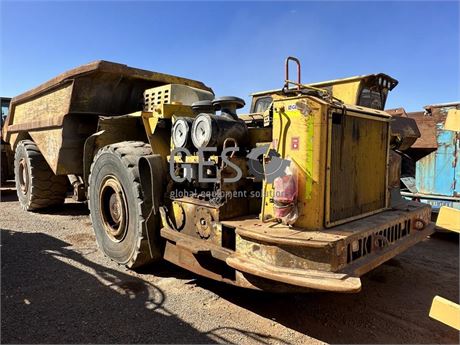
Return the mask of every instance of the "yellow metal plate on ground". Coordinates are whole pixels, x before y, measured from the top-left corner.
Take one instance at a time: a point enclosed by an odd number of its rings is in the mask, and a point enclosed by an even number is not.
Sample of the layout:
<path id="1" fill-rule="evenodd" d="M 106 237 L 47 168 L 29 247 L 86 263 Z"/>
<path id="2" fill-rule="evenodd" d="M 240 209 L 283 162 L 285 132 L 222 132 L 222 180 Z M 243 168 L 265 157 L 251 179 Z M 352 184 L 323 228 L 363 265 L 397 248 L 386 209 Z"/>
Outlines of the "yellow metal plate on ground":
<path id="1" fill-rule="evenodd" d="M 441 228 L 459 233 L 460 233 L 460 210 L 444 206 L 442 206 L 439 213 L 436 223 L 436 226 Z"/>
<path id="2" fill-rule="evenodd" d="M 429 315 L 430 317 L 458 330 L 460 330 L 460 305 L 457 304 L 439 296 L 435 296 L 433 300 Z"/>

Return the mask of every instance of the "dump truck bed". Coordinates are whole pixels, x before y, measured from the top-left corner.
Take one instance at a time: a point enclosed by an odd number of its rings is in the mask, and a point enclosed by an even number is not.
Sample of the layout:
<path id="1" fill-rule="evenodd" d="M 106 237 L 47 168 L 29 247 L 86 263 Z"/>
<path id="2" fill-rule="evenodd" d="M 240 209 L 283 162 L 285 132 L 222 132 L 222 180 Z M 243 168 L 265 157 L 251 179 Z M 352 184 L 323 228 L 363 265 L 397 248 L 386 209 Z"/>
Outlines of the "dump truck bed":
<path id="1" fill-rule="evenodd" d="M 55 174 L 82 174 L 82 163 L 83 145 L 88 136 L 96 132 L 97 128 L 97 121 L 99 116 L 114 116 L 132 113 L 143 109 L 143 93 L 147 89 L 168 84 L 179 84 L 189 86 L 212 93 L 211 89 L 201 82 L 179 77 L 130 67 L 126 65 L 105 61 L 96 61 L 70 70 L 12 99 L 9 115 L 3 130 L 3 137 L 14 148 L 21 137 L 17 134 L 26 131 L 37 145 Z"/>
<path id="2" fill-rule="evenodd" d="M 149 88 L 169 84 L 181 84 L 212 92 L 213 91 L 202 82 L 166 74 L 135 68 L 122 64 L 102 60 L 89 63 L 75 68 L 63 73 L 52 79 L 12 99 L 11 104 L 11 110 L 6 122 L 6 132 L 13 132 L 19 130 L 32 130 L 43 127 L 58 126 L 62 125 L 63 117 L 71 113 L 80 114 L 119 115 L 137 111 L 142 109 L 143 92 Z M 22 111 L 16 108 L 25 103 L 31 103 L 25 109 L 35 112 L 28 114 L 34 116 L 23 117 Z M 45 106 L 53 103 L 53 107 Z"/>

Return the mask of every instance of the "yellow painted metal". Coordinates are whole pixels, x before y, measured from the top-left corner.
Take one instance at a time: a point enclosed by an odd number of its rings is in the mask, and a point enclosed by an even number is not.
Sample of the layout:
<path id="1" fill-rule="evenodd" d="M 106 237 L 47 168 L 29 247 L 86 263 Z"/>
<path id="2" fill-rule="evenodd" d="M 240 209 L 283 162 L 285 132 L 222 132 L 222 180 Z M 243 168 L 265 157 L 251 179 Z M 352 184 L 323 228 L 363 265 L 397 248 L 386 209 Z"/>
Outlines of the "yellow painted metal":
<path id="1" fill-rule="evenodd" d="M 312 84 L 306 84 L 302 86 L 322 91 L 328 91 L 336 98 L 347 104 L 358 104 L 358 97 L 362 81 L 361 79 L 351 78 L 347 79 L 335 81 L 331 81 L 331 83 L 337 82 L 330 85 L 325 83 L 324 87 L 321 85 L 324 83 Z M 281 90 L 270 90 L 252 94 L 255 99 L 269 95 L 270 95 L 275 99 L 283 96 L 280 96 Z M 293 84 L 300 85 L 296 83 L 290 82 Z"/>
<path id="2" fill-rule="evenodd" d="M 153 153 L 157 153 L 166 158 L 170 153 L 170 131 L 164 128 L 158 128 L 158 123 L 160 118 L 157 113 L 149 112 L 141 112 L 143 122 L 149 142 L 152 148 Z"/>
<path id="3" fill-rule="evenodd" d="M 27 102 L 15 105 L 14 110 L 14 116 L 8 119 L 9 126 L 5 125 L 3 129 L 3 138 L 10 143 L 12 148 L 17 147 L 17 132 L 34 129 L 36 132 L 29 132 L 32 138 L 39 148 L 44 157 L 54 173 L 59 174 L 67 174 L 65 166 L 62 162 L 63 158 L 60 149 L 63 142 L 63 130 L 62 126 L 65 116 L 69 110 L 73 84 L 68 81 L 52 92 L 45 93 Z"/>
<path id="4" fill-rule="evenodd" d="M 172 206 L 170 209 L 169 215 L 170 219 L 173 223 L 174 227 L 179 230 L 182 230 L 185 224 L 187 215 L 182 204 L 175 201 L 172 202 Z"/>
<path id="5" fill-rule="evenodd" d="M 307 84 L 298 84 L 297 82 L 289 81 L 285 81 L 287 82 L 305 89 L 312 89 L 322 91 L 327 91 L 330 95 L 348 105 L 355 105 L 359 104 L 361 90 L 365 87 L 380 87 L 387 92 L 395 87 L 398 83 L 398 81 L 391 77 L 382 73 L 375 74 L 356 76 L 348 78 L 339 79 Z M 258 99 L 270 96 L 273 97 L 276 95 L 282 97 L 286 95 L 285 90 L 281 89 L 274 89 L 270 90 L 252 93 L 252 108 L 253 108 Z"/>
<path id="6" fill-rule="evenodd" d="M 333 147 L 332 134 L 332 112 L 329 112 L 328 123 L 328 137 L 331 138 L 327 143 L 326 191 L 325 196 L 325 226 L 330 227 L 378 213 L 388 208 L 389 203 L 388 182 L 389 148 L 390 139 L 389 132 L 390 115 L 382 111 L 347 104 L 343 110 L 344 116 L 370 120 L 366 125 L 362 124 L 355 136 L 355 124 L 346 133 L 342 133 L 342 138 L 339 143 L 341 147 Z M 332 187 L 333 180 L 341 176 L 331 176 L 332 165 L 340 163 L 332 161 L 332 150 L 346 150 L 345 157 L 339 157 L 346 171 L 353 158 L 357 177 L 360 171 L 370 171 L 369 162 L 374 162 L 372 174 L 360 174 L 358 179 L 349 180 L 344 177 L 338 183 L 347 186 L 352 186 L 350 192 L 355 192 L 354 196 L 348 193 L 338 193 Z M 356 215 L 337 218 L 333 216 L 333 211 L 337 211 L 337 207 L 356 206 L 355 204 L 364 205 L 371 204 L 380 199 L 382 206 L 375 206 L 369 211 L 359 211 Z M 382 136 L 382 126 L 376 126 L 379 122 L 383 122 L 386 129 L 386 136 Z M 381 180 L 385 181 L 383 185 L 376 183 Z M 378 197 L 383 191 L 382 200 Z M 382 164 L 381 168 L 375 164 Z M 361 113 L 364 109 L 367 113 Z M 365 137 L 365 141 L 360 141 Z"/>
<path id="7" fill-rule="evenodd" d="M 433 300 L 429 315 L 430 317 L 458 330 L 460 330 L 460 305 L 439 296 L 435 296 Z M 439 213 L 435 226 L 448 230 L 460 233 L 460 210 L 444 206 L 442 206 Z"/>
<path id="8" fill-rule="evenodd" d="M 441 228 L 455 232 L 460 233 L 460 210 L 452 208 L 446 206 L 442 206 L 438 215 L 436 222 L 436 226 Z"/>
<path id="9" fill-rule="evenodd" d="M 327 104 L 319 99 L 307 96 L 301 96 L 274 101 L 273 130 L 273 139 L 271 148 L 275 149 L 283 158 L 288 158 L 295 162 L 298 172 L 298 183 L 299 217 L 295 225 L 310 230 L 318 230 L 323 227 L 324 211 L 325 172 L 327 140 Z M 273 206 L 273 185 L 264 182 L 261 219 L 266 220 L 272 218 L 274 213 Z"/>
<path id="10" fill-rule="evenodd" d="M 63 128 L 55 128 L 53 129 L 44 130 L 36 131 L 32 131 L 29 133 L 32 139 L 36 144 L 50 167 L 55 174 L 68 174 L 69 172 L 65 171 L 65 164 L 58 164 L 59 162 L 60 150 L 58 149 L 62 146 L 63 136 Z"/>
<path id="11" fill-rule="evenodd" d="M 444 130 L 447 130 L 460 132 L 460 110 L 458 109 L 450 109 L 448 112 L 446 120 L 444 126 Z"/>
<path id="12" fill-rule="evenodd" d="M 160 104 L 154 108 L 152 112 L 138 112 L 130 115 L 135 116 L 141 116 L 143 121 L 144 127 L 153 151 L 154 152 L 166 157 L 171 153 L 171 141 L 170 130 L 166 128 L 158 128 L 159 121 L 166 119 L 170 119 L 174 117 L 187 116 L 193 116 L 193 112 L 191 106 L 179 104 Z"/>
<path id="13" fill-rule="evenodd" d="M 250 147 L 255 147 L 263 144 L 270 143 L 272 140 L 272 129 L 270 128 L 249 128 L 248 131 L 248 143 Z"/>
<path id="14" fill-rule="evenodd" d="M 151 112 L 140 112 L 147 135 L 151 135 L 155 132 L 156 126 L 158 122 L 159 117 L 155 114 Z"/>
<path id="15" fill-rule="evenodd" d="M 180 105 L 191 106 L 192 103 L 203 100 L 212 100 L 214 97 L 213 93 L 209 90 L 205 90 L 181 84 L 168 84 L 148 89 L 144 91 L 144 111 L 153 111 L 161 105 Z"/>
<path id="16" fill-rule="evenodd" d="M 349 104 L 357 104 L 358 100 L 358 96 L 361 82 L 361 80 L 355 80 L 357 81 L 352 81 L 345 83 L 341 83 L 333 84 L 332 89 L 332 94 L 335 98 L 339 99 L 343 102 Z"/>
<path id="17" fill-rule="evenodd" d="M 27 130 L 34 129 L 39 129 L 45 127 L 58 126 L 62 125 L 64 117 L 69 111 L 73 87 L 72 83 L 67 82 L 52 92 L 45 93 L 27 102 L 15 105 L 14 110 L 14 117 L 9 122 L 8 131 L 13 131 L 20 126 L 23 131 L 25 127 Z M 7 134 L 5 131 L 3 135 Z"/>
<path id="18" fill-rule="evenodd" d="M 165 118 L 169 119 L 173 117 L 173 116 L 177 117 L 184 116 L 193 116 L 193 112 L 191 106 L 179 104 L 161 104 L 154 107 L 153 112 L 160 118 Z"/>
<path id="19" fill-rule="evenodd" d="M 321 82 L 317 82 L 308 84 L 304 84 L 306 85 L 318 88 L 323 88 L 327 87 L 331 85 L 342 84 L 350 84 L 359 83 L 364 79 L 372 75 L 357 75 L 359 76 L 355 76 L 346 78 L 342 78 L 331 80 Z M 278 89 L 271 89 L 273 90 L 269 90 L 252 93 L 251 96 L 258 96 L 277 93 L 282 90 Z"/>
<path id="20" fill-rule="evenodd" d="M 185 156 L 185 159 L 179 156 L 175 156 L 173 160 L 177 163 L 199 163 L 201 159 L 200 158 L 198 155 L 193 155 L 189 156 Z M 219 156 L 214 155 L 210 155 L 212 156 L 205 158 L 209 161 L 211 161 L 217 163 L 219 160 Z"/>
<path id="21" fill-rule="evenodd" d="M 351 105 L 344 105 L 344 108 L 333 106 L 317 98 L 303 95 L 274 100 L 272 141 L 271 148 L 276 150 L 283 158 L 292 160 L 296 164 L 298 175 L 298 203 L 299 217 L 294 226 L 312 230 L 318 230 L 380 212 L 388 207 L 387 178 L 390 115 L 382 111 Z M 335 142 L 335 150 L 343 151 L 348 156 L 338 162 L 332 162 L 332 121 L 332 112 L 344 117 L 343 121 L 360 126 L 357 128 L 348 126 L 344 130 L 351 131 Z M 264 222 L 273 218 L 274 210 L 273 199 L 274 193 L 272 184 L 264 182 L 261 218 Z M 348 205 L 353 198 L 360 202 L 356 209 L 342 215 L 339 210 Z M 339 183 L 334 186 L 350 183 L 350 188 L 340 188 L 336 194 L 331 186 L 332 178 Z M 340 171 L 348 171 L 349 181 L 341 181 Z M 331 163 L 335 166 L 336 175 L 331 176 Z M 376 160 L 382 164 L 369 166 L 369 162 Z M 357 168 L 356 177 L 350 173 Z"/>
<path id="22" fill-rule="evenodd" d="M 460 305 L 453 302 L 444 298 L 439 296 L 435 296 L 432 303 L 429 315 L 430 317 L 443 323 L 460 331 Z"/>

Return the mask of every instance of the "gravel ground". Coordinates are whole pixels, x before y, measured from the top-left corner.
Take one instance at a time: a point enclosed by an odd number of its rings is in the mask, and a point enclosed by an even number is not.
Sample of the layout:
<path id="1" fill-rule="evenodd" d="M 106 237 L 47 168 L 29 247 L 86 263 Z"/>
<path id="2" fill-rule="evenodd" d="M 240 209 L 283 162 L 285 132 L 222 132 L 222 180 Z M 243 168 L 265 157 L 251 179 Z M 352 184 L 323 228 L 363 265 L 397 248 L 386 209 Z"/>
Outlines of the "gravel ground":
<path id="1" fill-rule="evenodd" d="M 106 258 L 98 251 L 85 204 L 77 204 L 68 199 L 62 208 L 41 213 L 28 213 L 20 209 L 13 186 L 1 188 L 0 220 L 1 236 L 1 343 L 219 343 L 264 344 L 369 343 L 459 343 L 459 333 L 427 317 L 432 298 L 437 294 L 457 302 L 459 298 L 459 237 L 454 234 L 438 234 L 433 236 L 363 277 L 363 290 L 357 294 L 316 293 L 280 295 L 255 292 L 229 286 L 198 277 L 168 263 L 163 263 L 136 273 L 118 266 Z"/>

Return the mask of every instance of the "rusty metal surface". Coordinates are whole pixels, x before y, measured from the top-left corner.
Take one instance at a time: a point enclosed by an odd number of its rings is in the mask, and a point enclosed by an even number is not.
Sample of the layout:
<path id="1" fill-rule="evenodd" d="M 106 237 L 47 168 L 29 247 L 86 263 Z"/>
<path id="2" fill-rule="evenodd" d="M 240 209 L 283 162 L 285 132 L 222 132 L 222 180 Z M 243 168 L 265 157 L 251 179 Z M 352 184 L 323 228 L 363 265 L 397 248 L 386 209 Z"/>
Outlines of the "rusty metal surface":
<path id="1" fill-rule="evenodd" d="M 386 112 L 347 104 L 347 114 L 356 118 L 347 129 L 328 134 L 337 136 L 332 151 L 341 152 L 341 147 L 348 148 L 347 155 L 338 156 L 328 165 L 316 157 L 312 160 L 323 174 L 331 166 L 341 171 L 335 172 L 334 179 L 350 188 L 331 193 L 331 198 L 337 199 L 342 195 L 353 195 L 342 203 L 344 207 L 357 207 L 356 213 L 338 221 L 331 225 L 326 223 L 324 215 L 320 214 L 317 228 L 298 223 L 291 227 L 274 221 L 272 217 L 258 217 L 259 212 L 250 212 L 242 199 L 219 205 L 211 204 L 209 200 L 201 200 L 197 197 L 181 197 L 172 199 L 172 204 L 164 211 L 162 237 L 167 241 L 165 259 L 200 274 L 241 286 L 264 289 L 262 281 L 313 289 L 333 291 L 358 291 L 357 284 L 348 285 L 335 278 L 345 276 L 340 272 L 352 264 L 365 271 L 369 267 L 383 262 L 409 246 L 422 239 L 415 236 L 414 225 L 423 220 L 425 225 L 429 223 L 431 209 L 426 205 L 402 201 L 392 210 L 387 209 L 387 159 L 391 116 Z M 305 114 L 287 113 L 285 109 L 299 109 L 299 98 L 290 97 L 285 100 L 277 100 L 273 106 L 274 112 L 280 112 L 291 121 L 289 131 L 277 142 L 277 149 L 284 153 L 288 145 L 281 145 L 289 135 L 300 133 L 311 133 L 292 120 Z M 321 100 L 325 112 L 317 111 L 317 121 L 312 128 L 321 128 L 325 131 L 332 126 L 326 122 L 329 103 Z M 376 179 L 378 185 L 373 200 L 378 200 L 378 205 L 370 210 L 365 207 L 370 203 L 352 196 L 361 193 L 369 195 Z M 336 117 L 331 117 L 330 122 L 337 125 L 343 122 L 343 109 L 339 109 Z M 347 180 L 343 176 L 344 164 L 352 164 Z M 318 148 L 314 146 L 300 149 L 301 152 L 318 152 Z M 324 204 L 324 190 L 318 193 L 319 207 Z M 306 207 L 304 199 L 298 199 L 304 203 L 301 207 L 309 213 L 314 215 L 311 207 Z M 399 177 L 396 172 L 391 186 L 397 186 Z M 307 103 L 311 108 L 320 109 L 316 102 Z M 352 154 L 359 156 L 356 163 L 350 161 Z M 408 130 L 402 126 L 398 134 L 402 136 Z M 384 164 L 373 164 L 369 169 L 369 162 L 379 161 Z M 267 196 L 261 205 L 267 205 L 270 201 Z M 274 121 L 272 133 L 278 133 Z M 299 190 L 308 190 L 301 182 Z M 225 189 L 230 186 L 224 183 L 219 188 Z M 318 132 L 308 137 L 319 137 Z M 182 189 L 187 190 L 192 186 L 186 185 Z M 203 186 L 203 190 L 210 190 L 209 186 Z M 365 171 L 358 176 L 356 171 Z M 328 146 L 324 144 L 317 147 L 323 148 Z M 298 157 L 290 153 L 292 159 Z M 323 177 L 314 181 L 324 181 Z M 331 227 L 325 230 L 325 224 Z"/>
<path id="2" fill-rule="evenodd" d="M 371 118 L 362 118 L 358 116 L 342 116 L 338 113 L 334 113 L 330 122 L 331 129 L 330 134 L 330 162 L 328 166 L 329 176 L 329 216 L 326 220 L 328 226 L 365 214 L 384 209 L 388 206 L 386 200 L 388 151 L 389 133 L 389 124 L 384 121 L 377 121 Z"/>
<path id="3" fill-rule="evenodd" d="M 126 78 L 130 78 L 158 83 L 159 84 L 168 84 L 175 83 L 187 85 L 205 90 L 212 91 L 211 89 L 201 82 L 189 79 L 161 73 L 130 67 L 126 65 L 102 60 L 98 60 L 69 70 L 32 89 L 13 98 L 11 102 L 16 103 L 25 101 L 29 98 L 32 98 L 65 82 L 70 79 L 81 77 L 91 73 L 98 72 L 113 74 L 118 75 L 120 79 Z"/>
<path id="4" fill-rule="evenodd" d="M 400 108 L 389 109 L 385 109 L 385 112 L 389 113 L 392 116 L 403 117 L 407 117 L 407 113 L 404 108 L 400 107 Z"/>
<path id="5" fill-rule="evenodd" d="M 458 183 L 460 183 L 460 172 L 457 167 L 458 163 L 460 140 L 459 135 L 455 132 L 450 131 L 438 130 L 436 138 L 438 146 L 437 150 L 422 158 L 416 164 L 416 176 L 417 188 L 420 193 L 448 196 L 460 196 Z"/>
<path id="6" fill-rule="evenodd" d="M 415 119 L 420 130 L 421 136 L 412 147 L 409 152 L 412 158 L 417 161 L 415 177 L 418 191 L 422 194 L 454 197 L 459 196 L 459 192 L 460 170 L 457 168 L 460 149 L 460 135 L 456 132 L 444 129 L 448 111 L 454 109 L 460 109 L 460 102 L 453 102 L 444 104 L 428 105 L 424 107 L 425 111 L 421 112 L 409 113 L 409 117 Z M 440 207 L 435 202 L 433 206 Z"/>
<path id="7" fill-rule="evenodd" d="M 321 139 L 326 142 L 326 129 L 334 140 L 332 145 L 318 145 L 335 153 L 326 164 L 326 151 L 320 160 L 309 158 L 322 177 L 314 181 L 323 181 L 327 169 L 337 183 L 328 195 L 327 212 L 332 211 L 332 217 L 321 214 L 315 231 L 305 224 L 300 227 L 290 227 L 249 217 L 244 219 L 234 217 L 258 214 L 265 197 L 254 198 L 258 202 L 245 198 L 200 197 L 197 191 L 258 191 L 262 186 L 247 178 L 247 161 L 241 156 L 230 157 L 233 163 L 240 167 L 245 178 L 235 183 L 223 183 L 223 178 L 231 173 L 226 165 L 216 170 L 217 182 L 211 186 L 198 181 L 180 186 L 174 186 L 152 172 L 143 174 L 163 185 L 168 192 L 151 193 L 161 195 L 162 205 L 144 192 L 147 207 L 160 213 L 163 228 L 160 233 L 165 242 L 164 259 L 199 274 L 241 286 L 262 289 L 269 284 L 341 292 L 358 292 L 360 287 L 359 279 L 348 277 L 344 270 L 354 266 L 352 273 L 358 275 L 391 257 L 422 238 L 415 236 L 415 223 L 429 224 L 429 207 L 418 203 L 404 202 L 399 209 L 387 210 L 387 160 L 390 116 L 385 112 L 352 105 L 347 106 L 347 114 L 354 119 L 347 120 L 341 106 L 335 118 L 326 118 L 332 105 L 330 99 L 316 99 L 317 123 L 311 122 L 311 128 L 320 127 L 323 132 Z M 27 129 L 56 174 L 81 174 L 84 170 L 82 160 L 85 139 L 92 137 L 85 148 L 93 150 L 114 138 L 120 139 L 118 132 L 128 135 L 128 130 L 147 129 L 147 138 L 143 132 L 144 141 L 150 140 L 153 151 L 160 154 L 163 161 L 170 153 L 171 120 L 165 113 L 166 107 L 159 107 L 162 116 L 157 116 L 158 110 L 155 106 L 152 113 L 141 112 L 142 106 L 139 102 L 145 89 L 169 83 L 180 83 L 208 90 L 202 83 L 130 68 L 116 64 L 101 62 L 72 70 L 15 99 L 9 130 L 14 134 Z M 123 224 L 125 206 L 114 199 L 106 213 L 108 223 Z M 255 145 L 268 139 L 270 133 L 264 128 L 253 128 L 250 135 Z M 116 240 L 124 235 L 126 227 L 119 225 L 108 232 Z M 105 190 L 110 198 L 120 189 L 111 183 Z M 169 192 L 194 190 L 191 196 L 172 196 Z M 318 192 L 319 207 L 323 207 L 324 189 Z M 309 153 L 319 150 L 314 146 L 302 151 Z M 261 120 L 253 117 L 249 122 L 254 125 Z M 303 204 L 304 211 L 311 213 L 311 208 Z M 296 125 L 289 129 L 293 131 L 303 128 Z M 32 124 L 30 117 L 32 113 L 36 115 Z M 299 119 L 308 114 L 301 111 Z M 101 115 L 110 116 L 106 122 Z M 143 186 L 149 183 L 141 178 Z M 290 145 L 295 152 L 299 147 Z"/>
<path id="8" fill-rule="evenodd" d="M 11 105 L 11 111 L 6 122 L 8 126 L 22 124 L 23 126 L 30 121 L 33 113 L 33 121 L 43 121 L 58 126 L 62 124 L 62 117 L 69 113 L 91 115 L 103 114 L 108 115 L 120 115 L 142 110 L 141 100 L 145 89 L 166 84 L 181 84 L 212 92 L 212 90 L 200 82 L 174 76 L 129 67 L 125 65 L 104 61 L 97 61 L 92 63 L 75 68 L 64 73 L 33 89 L 13 98 Z M 38 128 L 30 125 L 26 129 Z M 21 110 L 24 114 L 15 115 Z M 35 126 L 40 126 L 40 123 L 34 123 Z M 25 126 L 19 129 L 25 130 Z M 107 92 L 109 88 L 111 92 Z"/>
<path id="9" fill-rule="evenodd" d="M 306 289 L 315 289 L 342 292 L 358 292 L 358 280 L 346 280 L 350 277 L 357 277 L 386 261 L 424 238 L 433 232 L 433 225 L 429 222 L 430 212 L 429 206 L 414 202 L 406 202 L 396 210 L 384 212 L 361 220 L 341 225 L 327 231 L 307 231 L 303 229 L 293 228 L 277 223 L 264 223 L 253 217 L 222 221 L 220 231 L 236 230 L 235 250 L 228 249 L 213 241 L 200 239 L 169 228 L 163 228 L 160 235 L 167 240 L 165 255 L 165 259 L 198 274 L 239 286 L 265 290 L 270 283 L 276 291 L 277 284 Z M 424 228 L 420 230 L 415 229 L 415 224 L 420 219 L 426 221 Z M 357 242 L 356 255 L 350 256 L 349 252 Z M 370 249 L 366 249 L 364 243 L 369 243 Z"/>
<path id="10" fill-rule="evenodd" d="M 15 147 L 18 137 L 15 133 L 28 133 L 38 146 L 54 173 L 59 174 L 83 174 L 82 162 L 83 146 L 86 139 L 97 130 L 97 118 L 102 115 L 108 116 L 128 114 L 142 109 L 142 96 L 145 89 L 170 83 L 186 85 L 212 92 L 212 90 L 199 81 L 129 67 L 125 65 L 104 61 L 97 61 L 70 70 L 29 91 L 22 94 L 12 99 L 10 111 L 3 130 L 5 140 Z M 139 137 L 130 139 L 143 139 Z"/>
<path id="11" fill-rule="evenodd" d="M 407 113 L 407 116 L 415 120 L 420 131 L 421 135 L 412 147 L 422 149 L 438 149 L 437 134 L 438 127 L 442 127 L 446 119 L 448 109 L 460 109 L 460 102 L 449 103 L 436 105 L 428 105 L 424 107 L 425 111 L 411 112 Z"/>
<path id="12" fill-rule="evenodd" d="M 389 158 L 388 177 L 388 188 L 392 189 L 393 188 L 399 188 L 400 184 L 401 170 L 401 162 L 402 160 L 400 155 L 392 150 L 391 149 Z"/>
<path id="13" fill-rule="evenodd" d="M 435 223 L 429 223 L 422 231 L 416 231 L 410 236 L 404 238 L 395 246 L 388 246 L 375 253 L 371 253 L 360 261 L 356 261 L 345 268 L 342 272 L 352 275 L 361 276 L 401 253 L 417 243 L 425 240 L 428 236 L 433 234 L 435 230 Z"/>
<path id="14" fill-rule="evenodd" d="M 391 125 L 390 127 L 391 131 L 391 144 L 393 149 L 397 149 L 401 151 L 407 150 L 414 145 L 414 144 L 421 135 L 415 119 L 409 117 L 405 109 L 401 107 L 402 108 L 388 109 L 384 111 L 392 116 Z"/>
<path id="15" fill-rule="evenodd" d="M 434 150 L 438 148 L 436 137 L 436 119 L 430 116 L 426 116 L 424 112 L 409 112 L 408 117 L 415 120 L 417 124 L 418 128 L 420 132 L 420 136 L 412 146 L 412 148 L 417 149 L 429 149 Z"/>
<path id="16" fill-rule="evenodd" d="M 268 264 L 241 256 L 235 255 L 227 258 L 226 263 L 237 270 L 243 272 L 248 273 L 271 280 L 278 281 L 293 285 L 317 290 L 339 292 L 355 293 L 361 291 L 361 283 L 360 279 L 356 277 L 352 277 L 342 273 L 334 273 L 315 270 L 298 269 L 281 267 Z"/>
<path id="17" fill-rule="evenodd" d="M 429 206 L 424 204 L 413 201 L 406 201 L 404 204 L 392 210 L 388 210 L 359 220 L 336 226 L 325 231 L 309 231 L 303 228 L 292 226 L 284 225 L 280 223 L 270 222 L 264 223 L 254 216 L 250 216 L 221 221 L 223 225 L 238 228 L 238 233 L 258 240 L 291 245 L 304 245 L 308 247 L 322 247 L 327 246 L 331 243 L 341 240 L 349 236 L 353 236 L 366 231 L 373 231 L 387 224 L 395 219 L 420 216 L 420 215 L 429 219 Z"/>
<path id="18" fill-rule="evenodd" d="M 402 116 L 396 116 L 392 118 L 390 125 L 391 141 L 392 147 L 401 151 L 405 151 L 411 147 L 421 135 L 416 122 L 414 119 Z"/>
<path id="19" fill-rule="evenodd" d="M 261 243 L 272 246 L 279 246 L 285 249 L 290 247 L 289 251 L 294 252 L 304 259 L 287 259 L 290 265 L 302 267 L 301 261 L 310 257 L 308 267 L 312 269 L 325 269 L 333 271 L 339 270 L 347 265 L 346 247 L 350 243 L 374 236 L 381 231 L 390 237 L 390 231 L 392 227 L 399 232 L 403 232 L 403 227 L 419 218 L 428 223 L 430 218 L 430 206 L 414 202 L 405 202 L 392 211 L 386 211 L 360 220 L 334 227 L 325 231 L 308 231 L 304 229 L 286 226 L 282 224 L 272 223 L 263 223 L 253 218 L 245 218 L 221 222 L 226 226 L 235 228 L 238 236 L 250 242 L 254 241 L 258 243 L 259 248 L 255 253 L 263 252 Z M 389 243 L 397 245 L 397 234 L 389 238 Z M 406 229 L 408 236 L 411 229 Z"/>

